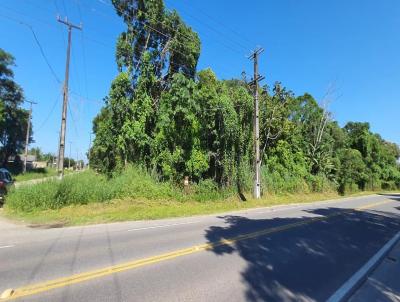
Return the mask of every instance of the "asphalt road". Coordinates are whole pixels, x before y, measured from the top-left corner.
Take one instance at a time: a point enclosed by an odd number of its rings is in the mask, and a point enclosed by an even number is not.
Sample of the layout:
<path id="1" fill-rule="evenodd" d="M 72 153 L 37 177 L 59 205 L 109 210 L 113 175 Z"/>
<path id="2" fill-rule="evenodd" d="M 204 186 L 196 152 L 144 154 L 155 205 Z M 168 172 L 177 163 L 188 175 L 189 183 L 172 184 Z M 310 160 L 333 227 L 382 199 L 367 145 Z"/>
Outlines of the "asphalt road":
<path id="1" fill-rule="evenodd" d="M 313 204 L 255 209 L 218 215 L 143 222 L 129 222 L 80 227 L 43 229 L 18 226 L 0 220 L 0 293 L 9 288 L 15 289 L 14 298 L 18 301 L 325 301 L 400 231 L 400 195 L 374 195 Z"/>

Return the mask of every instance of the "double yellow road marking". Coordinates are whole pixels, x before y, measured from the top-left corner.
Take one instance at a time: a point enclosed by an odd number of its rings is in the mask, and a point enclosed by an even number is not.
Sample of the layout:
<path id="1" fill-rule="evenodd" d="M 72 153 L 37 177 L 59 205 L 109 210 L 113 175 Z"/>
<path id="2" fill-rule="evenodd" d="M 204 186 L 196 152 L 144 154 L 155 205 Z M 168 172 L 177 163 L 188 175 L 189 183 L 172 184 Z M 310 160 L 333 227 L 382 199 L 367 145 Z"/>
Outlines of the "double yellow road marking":
<path id="1" fill-rule="evenodd" d="M 225 245 L 231 245 L 239 241 L 255 238 L 261 236 L 280 232 L 286 230 L 324 220 L 336 216 L 342 215 L 343 211 L 326 216 L 310 218 L 305 221 L 294 223 L 266 229 L 242 235 L 228 239 L 223 239 L 217 242 L 198 245 L 151 257 L 132 261 L 117 265 L 111 266 L 105 268 L 77 274 L 40 283 L 18 288 L 14 290 L 8 290 L 9 296 L 0 301 L 5 301 L 35 294 L 63 287 L 113 274 L 168 260 L 187 255 L 211 249 Z M 389 202 L 388 200 L 383 201 L 356 208 L 355 210 L 359 211 L 377 206 Z M 350 211 L 354 209 L 349 209 Z"/>

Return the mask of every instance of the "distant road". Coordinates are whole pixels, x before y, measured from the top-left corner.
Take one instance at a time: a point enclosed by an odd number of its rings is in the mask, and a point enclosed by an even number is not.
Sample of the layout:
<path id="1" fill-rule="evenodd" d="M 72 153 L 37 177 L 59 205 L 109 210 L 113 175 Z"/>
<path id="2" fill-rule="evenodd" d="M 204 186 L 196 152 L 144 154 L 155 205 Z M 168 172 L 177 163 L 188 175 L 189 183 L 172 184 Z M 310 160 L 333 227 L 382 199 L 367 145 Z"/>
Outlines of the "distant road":
<path id="1" fill-rule="evenodd" d="M 0 220 L 0 293 L 9 288 L 15 289 L 14 298 L 19 297 L 16 301 L 326 301 L 400 231 L 400 195 L 388 195 L 375 195 L 314 204 L 255 209 L 219 215 L 141 222 L 128 222 L 79 227 L 45 229 L 16 226 Z"/>

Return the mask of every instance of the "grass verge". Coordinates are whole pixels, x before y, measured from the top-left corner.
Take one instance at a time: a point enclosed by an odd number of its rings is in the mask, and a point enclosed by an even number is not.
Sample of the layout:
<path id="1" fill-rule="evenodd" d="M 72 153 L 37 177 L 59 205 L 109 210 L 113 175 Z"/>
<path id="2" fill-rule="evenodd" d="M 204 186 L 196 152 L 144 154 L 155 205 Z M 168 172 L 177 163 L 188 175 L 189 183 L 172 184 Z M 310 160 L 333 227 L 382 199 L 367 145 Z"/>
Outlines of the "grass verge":
<path id="1" fill-rule="evenodd" d="M 98 202 L 81 205 L 71 205 L 57 209 L 40 210 L 29 212 L 14 210 L 6 206 L 4 214 L 8 218 L 20 220 L 26 223 L 50 225 L 54 224 L 61 225 L 80 225 L 112 222 L 132 220 L 146 220 L 209 214 L 215 214 L 229 211 L 240 210 L 251 208 L 298 203 L 303 203 L 344 198 L 336 193 L 310 193 L 304 194 L 265 195 L 259 200 L 250 199 L 246 201 L 240 201 L 235 195 L 223 200 L 209 201 L 209 202 L 190 200 L 184 202 L 175 200 L 154 200 L 138 198 L 134 199 L 127 198 L 123 199 L 117 199 L 107 202 Z M 347 196 L 357 196 L 368 195 L 377 192 L 361 192 Z"/>
<path id="2" fill-rule="evenodd" d="M 233 189 L 219 189 L 212 181 L 207 180 L 191 185 L 188 194 L 184 194 L 182 189 L 167 182 L 158 182 L 144 170 L 138 167 L 131 166 L 126 168 L 122 173 L 109 178 L 89 170 L 67 177 L 62 180 L 54 179 L 49 179 L 33 185 L 22 186 L 11 190 L 7 196 L 3 212 L 7 217 L 35 224 L 77 225 L 132 220 L 146 220 L 217 213 L 259 207 L 333 199 L 342 197 L 334 191 L 319 193 L 267 194 L 258 200 L 252 199 L 250 195 L 245 193 L 247 201 L 241 201 Z M 372 192 L 363 192 L 357 195 L 367 194 Z"/>

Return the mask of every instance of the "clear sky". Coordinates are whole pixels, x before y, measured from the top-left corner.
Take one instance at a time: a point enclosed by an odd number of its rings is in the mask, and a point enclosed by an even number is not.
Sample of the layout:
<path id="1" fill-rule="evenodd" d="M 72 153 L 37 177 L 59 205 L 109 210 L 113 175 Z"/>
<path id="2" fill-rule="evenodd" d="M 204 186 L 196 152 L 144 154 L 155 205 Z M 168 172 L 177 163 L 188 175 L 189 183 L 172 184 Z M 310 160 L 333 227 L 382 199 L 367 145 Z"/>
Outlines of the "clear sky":
<path id="1" fill-rule="evenodd" d="M 266 49 L 260 58 L 260 71 L 266 78 L 265 83 L 271 85 L 276 81 L 280 81 L 297 95 L 309 92 L 318 100 L 322 99 L 330 87 L 334 87 L 329 109 L 342 126 L 348 121 L 366 121 L 370 123 L 373 131 L 378 132 L 386 139 L 400 144 L 399 118 L 400 48 L 400 0 L 338 0 L 332 1 L 310 0 L 260 0 L 254 1 L 224 0 L 166 0 L 167 7 L 178 11 L 184 19 L 200 36 L 202 43 L 202 50 L 198 69 L 211 67 L 220 78 L 240 77 L 242 70 L 251 73 L 252 65 L 246 57 L 257 45 Z M 107 95 L 110 83 L 117 73 L 114 55 L 116 36 L 125 28 L 108 0 L 0 0 L 0 47 L 13 54 L 16 59 L 15 78 L 23 88 L 27 99 L 38 102 L 33 111 L 34 146 L 40 146 L 44 151 L 57 152 L 61 110 L 61 83 L 64 78 L 67 37 L 66 27 L 56 21 L 56 15 L 67 16 L 70 21 L 83 24 L 83 32 L 74 30 L 73 34 L 70 79 L 71 94 L 68 118 L 66 156 L 70 154 L 70 142 L 73 157 L 83 158 L 89 146 L 92 121 L 101 108 L 103 97 Z M 44 59 L 29 27 L 19 22 L 31 25 L 55 75 L 51 71 Z"/>

